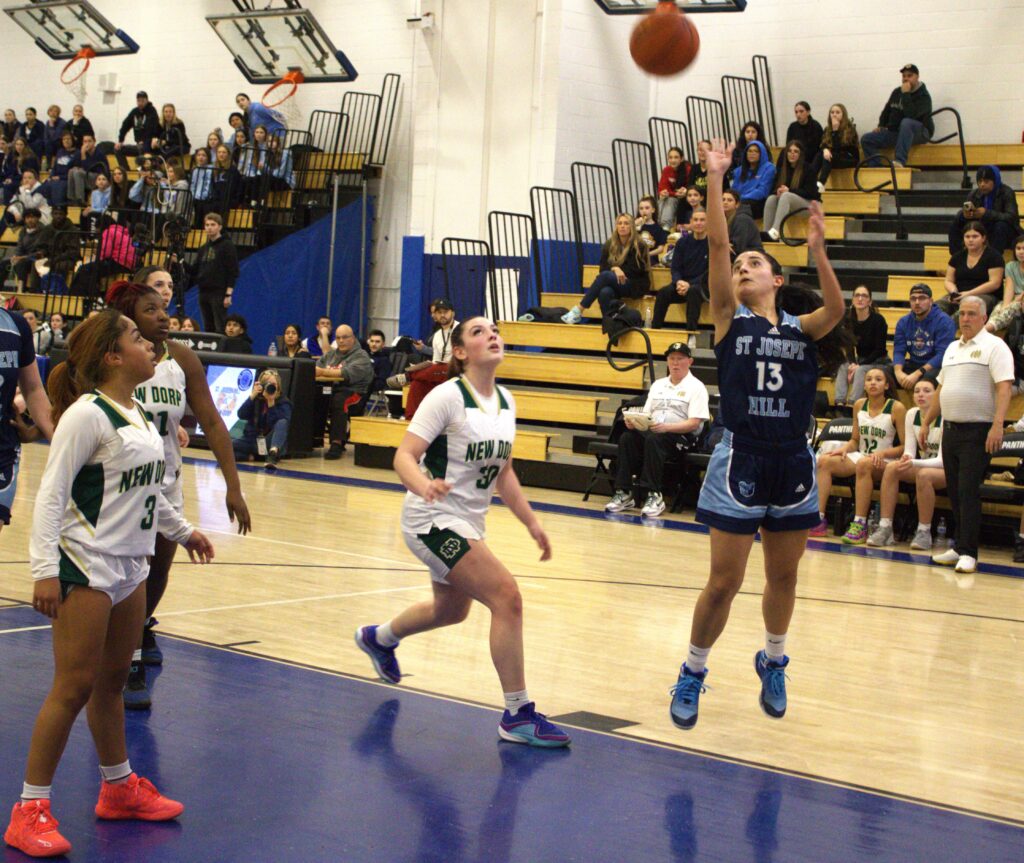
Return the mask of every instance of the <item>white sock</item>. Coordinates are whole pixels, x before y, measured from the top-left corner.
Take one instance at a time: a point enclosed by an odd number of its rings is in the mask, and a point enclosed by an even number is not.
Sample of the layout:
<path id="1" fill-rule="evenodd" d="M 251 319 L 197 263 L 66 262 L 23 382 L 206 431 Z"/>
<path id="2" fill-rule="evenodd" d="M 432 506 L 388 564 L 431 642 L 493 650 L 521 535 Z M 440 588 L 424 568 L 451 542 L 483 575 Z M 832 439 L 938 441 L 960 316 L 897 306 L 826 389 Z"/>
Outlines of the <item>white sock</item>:
<path id="1" fill-rule="evenodd" d="M 132 662 L 135 663 L 142 662 L 142 652 L 141 647 L 133 652 L 132 658 Z"/>
<path id="2" fill-rule="evenodd" d="M 395 636 L 392 631 L 392 624 L 389 620 L 387 623 L 378 626 L 375 633 L 375 638 L 380 646 L 388 648 L 398 646 L 400 639 Z"/>
<path id="3" fill-rule="evenodd" d="M 927 523 L 919 522 L 917 528 L 918 531 L 929 531 L 930 533 L 931 527 L 931 523 Z"/>
<path id="4" fill-rule="evenodd" d="M 122 764 L 107 766 L 100 765 L 99 769 L 104 781 L 110 784 L 120 784 L 127 780 L 132 773 L 129 760 L 125 760 Z"/>
<path id="5" fill-rule="evenodd" d="M 867 517 L 854 516 L 854 522 L 863 525 L 867 524 Z"/>
<path id="6" fill-rule="evenodd" d="M 879 528 L 892 528 L 892 519 L 888 518 L 879 518 Z"/>
<path id="7" fill-rule="evenodd" d="M 520 708 L 531 702 L 526 689 L 521 691 L 511 692 L 504 693 L 505 705 L 509 713 L 513 715 L 518 712 Z"/>
<path id="8" fill-rule="evenodd" d="M 765 652 L 769 660 L 780 662 L 785 658 L 785 650 L 786 634 L 779 635 L 771 633 L 766 630 L 765 635 Z"/>
<path id="9" fill-rule="evenodd" d="M 689 646 L 685 665 L 688 670 L 695 674 L 699 674 L 704 671 L 711 648 L 701 648 L 691 643 Z"/>
<path id="10" fill-rule="evenodd" d="M 825 513 L 823 512 L 819 512 L 819 514 L 820 520 L 824 521 L 825 519 Z"/>
<path id="11" fill-rule="evenodd" d="M 1018 537 L 1023 540 L 1024 540 L 1024 533 L 1018 533 Z"/>
<path id="12" fill-rule="evenodd" d="M 39 800 L 49 800 L 51 796 L 51 790 L 52 786 L 37 786 L 24 782 L 21 797 L 22 801 Z"/>

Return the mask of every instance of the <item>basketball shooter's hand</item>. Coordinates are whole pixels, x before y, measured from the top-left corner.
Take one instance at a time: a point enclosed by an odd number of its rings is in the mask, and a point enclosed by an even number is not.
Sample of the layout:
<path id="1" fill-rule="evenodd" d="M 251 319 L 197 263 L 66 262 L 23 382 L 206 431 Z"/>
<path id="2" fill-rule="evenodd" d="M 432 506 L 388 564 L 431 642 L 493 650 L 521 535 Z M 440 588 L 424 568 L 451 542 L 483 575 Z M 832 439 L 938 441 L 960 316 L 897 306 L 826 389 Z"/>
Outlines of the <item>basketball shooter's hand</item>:
<path id="1" fill-rule="evenodd" d="M 812 250 L 819 250 L 824 249 L 825 243 L 825 221 L 823 209 L 820 202 L 816 201 L 812 201 L 809 205 L 809 219 L 807 231 L 807 245 Z"/>
<path id="2" fill-rule="evenodd" d="M 535 521 L 528 528 L 530 534 L 541 550 L 541 555 L 540 559 L 542 562 L 550 560 L 552 556 L 552 551 L 550 541 L 539 522 Z"/>
<path id="3" fill-rule="evenodd" d="M 723 139 L 715 139 L 712 143 L 711 149 L 707 151 L 706 165 L 708 174 L 715 174 L 724 175 L 729 171 L 732 166 L 732 157 L 734 149 L 734 144 L 727 144 Z"/>
<path id="4" fill-rule="evenodd" d="M 58 609 L 61 602 L 61 589 L 58 577 L 35 580 L 32 605 L 34 609 L 48 618 L 56 619 L 58 615 Z"/>
<path id="5" fill-rule="evenodd" d="M 453 488 L 451 484 L 439 478 L 429 480 L 430 481 L 421 494 L 421 496 L 426 502 L 431 503 L 443 500 Z"/>
<path id="6" fill-rule="evenodd" d="M 225 502 L 229 517 L 229 520 L 233 522 L 237 521 L 238 531 L 239 534 L 248 534 L 251 530 L 251 518 L 244 498 L 240 490 L 230 490 L 226 493 Z"/>
<path id="7" fill-rule="evenodd" d="M 203 533 L 198 530 L 194 530 L 189 538 L 184 544 L 189 556 L 193 563 L 197 563 L 204 564 L 214 559 L 214 548 L 211 542 Z"/>

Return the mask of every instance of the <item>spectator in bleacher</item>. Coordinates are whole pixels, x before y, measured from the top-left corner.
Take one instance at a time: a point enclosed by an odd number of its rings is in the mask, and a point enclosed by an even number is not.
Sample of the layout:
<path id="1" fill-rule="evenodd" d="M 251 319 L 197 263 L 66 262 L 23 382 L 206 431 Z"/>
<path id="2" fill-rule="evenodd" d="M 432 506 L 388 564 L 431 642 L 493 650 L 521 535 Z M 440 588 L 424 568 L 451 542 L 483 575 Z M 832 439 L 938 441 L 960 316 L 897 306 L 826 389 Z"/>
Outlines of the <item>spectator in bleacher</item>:
<path id="1" fill-rule="evenodd" d="M 67 122 L 60 116 L 61 108 L 57 105 L 51 105 L 47 111 L 47 120 L 43 126 L 43 156 L 44 168 L 50 168 L 57 153 L 63 146 L 63 133 Z"/>
<path id="2" fill-rule="evenodd" d="M 899 386 L 911 393 L 915 385 L 923 376 L 938 374 L 944 353 L 955 337 L 956 327 L 950 317 L 933 304 L 932 290 L 928 284 L 918 283 L 911 287 L 909 294 L 910 312 L 897 321 L 894 341 L 893 372 Z"/>
<path id="3" fill-rule="evenodd" d="M 658 184 L 658 221 L 667 230 L 672 230 L 677 223 L 676 213 L 679 200 L 685 196 L 685 191 L 690 181 L 690 165 L 686 163 L 681 148 L 673 146 L 668 149 L 666 156 L 666 164 L 662 169 Z"/>
<path id="4" fill-rule="evenodd" d="M 963 234 L 968 222 L 980 222 L 987 231 L 989 246 L 1000 254 L 1012 246 L 1017 236 L 1021 233 L 1016 195 L 1011 187 L 1003 183 L 999 168 L 993 164 L 978 168 L 976 176 L 977 187 L 973 190 L 961 210 L 957 212 L 949 232 L 949 247 L 951 256 L 963 248 Z"/>
<path id="5" fill-rule="evenodd" d="M 197 332 L 201 331 L 199 324 L 195 319 L 185 315 L 181 320 L 180 328 L 182 332 Z"/>
<path id="6" fill-rule="evenodd" d="M 698 162 L 691 166 L 690 179 L 690 183 L 700 191 L 702 204 L 706 205 L 707 185 L 707 154 L 711 146 L 710 142 L 706 140 L 700 140 L 697 144 L 697 152 Z M 727 182 L 727 177 L 722 179 Z"/>
<path id="7" fill-rule="evenodd" d="M 242 199 L 255 208 L 259 194 L 261 185 L 260 180 L 266 166 L 267 143 L 268 135 L 266 127 L 259 125 L 252 130 L 251 142 L 243 148 L 236 148 L 235 154 L 239 154 L 236 163 L 242 179 Z"/>
<path id="8" fill-rule="evenodd" d="M 598 275 L 585 293 L 581 301 L 562 317 L 563 323 L 578 324 L 583 320 L 583 310 L 588 309 L 597 299 L 603 315 L 608 314 L 608 306 L 613 299 L 636 298 L 642 297 L 650 289 L 649 260 L 646 248 L 642 245 L 631 215 L 623 213 L 616 218 L 615 229 L 609 239 L 603 245 Z"/>
<path id="9" fill-rule="evenodd" d="M 271 136 L 267 144 L 266 167 L 270 177 L 270 189 L 276 191 L 283 191 L 294 188 L 295 183 L 292 153 L 290 149 L 283 146 L 282 139 L 277 136 Z"/>
<path id="10" fill-rule="evenodd" d="M 240 200 L 241 188 L 241 180 L 238 170 L 235 166 L 231 154 L 226 145 L 221 145 L 217 151 L 217 158 L 214 164 L 212 191 L 212 198 L 218 207 L 226 208 Z"/>
<path id="11" fill-rule="evenodd" d="M 241 314 L 233 313 L 226 316 L 224 327 L 225 338 L 222 347 L 225 352 L 232 353 L 251 354 L 253 345 L 252 339 L 249 335 L 247 329 L 247 321 Z"/>
<path id="12" fill-rule="evenodd" d="M 76 145 L 77 157 L 68 172 L 67 191 L 68 200 L 76 204 L 82 204 L 86 201 L 89 191 L 93 189 L 99 176 L 106 176 L 109 171 L 105 157 L 96 152 L 96 142 L 91 132 L 84 134 L 80 144 Z"/>
<path id="13" fill-rule="evenodd" d="M 38 174 L 40 166 L 38 158 L 25 139 L 18 136 L 14 141 L 4 161 L 3 174 L 4 204 L 10 203 L 15 198 L 22 183 L 25 171 L 32 170 Z"/>
<path id="14" fill-rule="evenodd" d="M 706 228 L 706 213 L 702 207 L 697 207 L 691 218 L 692 232 L 680 237 L 674 248 L 672 259 L 670 283 L 657 292 L 653 313 L 652 328 L 662 328 L 670 305 L 686 302 L 686 329 L 693 331 L 697 330 L 703 301 L 707 299 L 706 282 L 708 267 L 708 244 Z"/>
<path id="15" fill-rule="evenodd" d="M 875 367 L 865 375 L 865 397 L 855 402 L 853 410 L 853 429 L 851 439 L 837 449 L 819 455 L 817 473 L 820 522 L 809 534 L 813 536 L 826 536 L 828 525 L 825 514 L 834 479 L 855 476 L 855 515 L 842 539 L 845 544 L 860 545 L 867 540 L 867 517 L 871 506 L 874 484 L 882 478 L 886 465 L 903 454 L 906 409 L 896 396 L 895 381 L 888 367 Z"/>
<path id="16" fill-rule="evenodd" d="M 854 168 L 860 160 L 859 138 L 856 127 L 843 104 L 838 103 L 831 106 L 829 113 L 829 121 L 823 133 L 819 152 L 813 161 L 817 175 L 817 190 L 824 193 L 826 184 L 833 168 Z"/>
<path id="17" fill-rule="evenodd" d="M 755 220 L 762 217 L 766 200 L 773 188 L 776 172 L 766 145 L 756 140 L 748 144 L 741 158 L 741 162 L 730 174 L 730 188 L 734 190 L 741 196 L 742 204 Z"/>
<path id="18" fill-rule="evenodd" d="M 370 331 L 367 337 L 366 348 L 374 368 L 374 379 L 371 388 L 371 392 L 387 389 L 386 382 L 391 370 L 391 350 L 385 346 L 385 335 L 381 330 L 375 329 Z"/>
<path id="19" fill-rule="evenodd" d="M 237 167 L 243 158 L 245 149 L 249 146 L 249 132 L 245 129 L 236 129 L 232 138 L 233 144 L 231 151 L 232 163 Z"/>
<path id="20" fill-rule="evenodd" d="M 930 430 L 926 446 L 921 449 L 918 437 L 923 417 L 933 401 L 937 386 L 936 381 L 931 377 L 918 380 L 913 393 L 915 406 L 906 412 L 905 431 L 903 438 L 904 451 L 900 458 L 886 465 L 880 486 L 880 517 L 878 527 L 867 539 L 867 546 L 882 547 L 894 545 L 892 521 L 895 513 L 900 483 L 913 483 L 916 487 L 915 503 L 918 513 L 918 524 L 909 548 L 920 550 L 932 549 L 931 525 L 935 506 L 936 491 L 945 489 L 946 481 L 941 455 L 942 417 L 937 417 Z"/>
<path id="21" fill-rule="evenodd" d="M 30 209 L 38 211 L 42 226 L 48 225 L 52 217 L 50 204 L 45 195 L 37 173 L 34 169 L 26 169 L 22 175 L 21 184 L 6 210 L 4 217 L 9 224 L 17 224 L 21 222 L 24 214 Z"/>
<path id="22" fill-rule="evenodd" d="M 176 315 L 170 315 L 168 321 L 169 332 L 180 332 L 181 330 L 182 319 Z"/>
<path id="23" fill-rule="evenodd" d="M 22 137 L 33 151 L 37 159 L 42 160 L 45 152 L 44 127 L 38 120 L 35 108 L 31 107 L 25 109 L 25 120 L 19 128 L 18 137 Z"/>
<path id="24" fill-rule="evenodd" d="M 20 290 L 24 290 L 38 280 L 34 265 L 37 260 L 46 256 L 52 233 L 51 229 L 42 223 L 40 211 L 35 206 L 24 209 L 23 224 L 11 256 L 6 262 L 18 280 Z"/>
<path id="25" fill-rule="evenodd" d="M 128 163 L 122 158 L 126 155 L 140 156 L 153 151 L 153 140 L 159 138 L 161 130 L 160 118 L 154 105 L 149 101 L 148 94 L 144 91 L 138 91 L 136 95 L 136 107 L 129 112 L 122 123 L 114 149 L 120 156 L 119 161 L 123 168 Z M 133 134 L 134 145 L 125 145 L 125 139 L 130 130 Z"/>
<path id="26" fill-rule="evenodd" d="M 150 141 L 152 152 L 161 154 L 166 160 L 175 157 L 182 157 L 189 153 L 191 149 L 184 122 L 177 116 L 175 105 L 171 103 L 162 105 L 159 133 Z"/>
<path id="27" fill-rule="evenodd" d="M 330 318 L 326 316 L 321 316 L 317 322 L 314 336 L 306 337 L 302 342 L 303 347 L 307 350 L 311 357 L 315 358 L 321 356 L 331 349 L 331 335 L 333 330 L 333 326 Z"/>
<path id="28" fill-rule="evenodd" d="M 310 352 L 303 346 L 300 327 L 296 324 L 289 324 L 283 329 L 283 334 L 279 340 L 279 344 L 278 351 L 280 356 L 290 358 L 310 358 Z"/>
<path id="29" fill-rule="evenodd" d="M 647 250 L 651 267 L 658 265 L 660 256 L 665 250 L 668 236 L 668 232 L 656 221 L 657 201 L 653 196 L 648 195 L 641 198 L 637 205 L 637 214 L 635 220 L 635 225 L 641 245 Z"/>
<path id="30" fill-rule="evenodd" d="M 358 414 L 361 410 L 373 379 L 373 366 L 369 356 L 359 345 L 352 328 L 343 324 L 335 332 L 336 348 L 332 348 L 317 360 L 316 380 L 332 383 L 332 390 L 329 406 L 330 432 L 330 447 L 324 458 L 330 460 L 340 459 L 349 435 L 349 417 Z"/>
<path id="31" fill-rule="evenodd" d="M 846 323 L 853 335 L 856 347 L 853 360 L 840 365 L 835 376 L 835 405 L 846 405 L 857 401 L 864 396 L 864 378 L 871 369 L 891 365 L 887 346 L 888 326 L 885 318 L 874 307 L 870 289 L 863 284 L 854 288 Z"/>
<path id="32" fill-rule="evenodd" d="M 792 138 L 781 153 L 776 171 L 773 193 L 766 200 L 764 210 L 764 226 L 768 235 L 773 242 L 780 239 L 783 222 L 790 213 L 807 209 L 811 200 L 820 200 L 813 163 L 808 161 L 801 142 Z"/>
<path id="33" fill-rule="evenodd" d="M 217 129 L 209 133 L 205 148 L 199 148 L 205 150 L 207 154 L 207 160 L 209 164 L 216 160 L 216 152 L 217 148 L 225 143 L 224 139 L 219 129 Z"/>
<path id="34" fill-rule="evenodd" d="M 39 313 L 32 309 L 24 309 L 20 312 L 32 331 L 34 351 L 38 355 L 45 355 L 49 351 L 51 344 L 49 329 L 44 327 L 39 320 Z"/>
<path id="35" fill-rule="evenodd" d="M 8 108 L 4 111 L 3 120 L 0 124 L 0 135 L 8 144 L 12 144 L 18 133 L 20 126 L 13 109 Z"/>
<path id="36" fill-rule="evenodd" d="M 292 413 L 292 404 L 284 394 L 280 375 L 274 369 L 265 369 L 254 383 L 249 397 L 239 406 L 238 417 L 245 422 L 242 438 L 232 440 L 236 461 L 245 462 L 260 454 L 261 446 L 265 449 L 265 466 L 268 471 L 275 470 L 281 456 L 285 453 Z"/>
<path id="37" fill-rule="evenodd" d="M 932 100 L 926 86 L 920 80 L 918 67 L 913 64 L 907 64 L 900 69 L 902 80 L 901 86 L 894 89 L 882 111 L 876 129 L 862 136 L 861 143 L 869 165 L 877 166 L 881 163 L 877 157 L 880 150 L 887 147 L 895 147 L 894 166 L 900 168 L 906 165 L 911 146 L 929 141 L 934 133 L 934 124 L 931 118 Z"/>
<path id="38" fill-rule="evenodd" d="M 962 299 L 969 296 L 978 296 L 986 305 L 986 316 L 994 307 L 998 299 L 998 292 L 1002 286 L 1004 274 L 1004 260 L 1002 254 L 994 250 L 988 245 L 986 228 L 979 222 L 968 222 L 963 231 L 964 248 L 949 259 L 944 284 L 947 294 L 937 304 L 948 314 L 955 316 Z"/>
<path id="39" fill-rule="evenodd" d="M 138 209 L 129 196 L 131 185 L 128 180 L 126 171 L 119 165 L 111 168 L 111 190 L 109 207 L 114 210 Z"/>
<path id="40" fill-rule="evenodd" d="M 68 192 L 68 179 L 71 168 L 76 164 L 79 154 L 75 147 L 73 134 L 69 131 L 65 131 L 61 141 L 61 147 L 51 157 L 51 169 L 48 179 L 41 184 L 43 193 L 54 207 L 64 206 L 67 202 Z"/>
<path id="41" fill-rule="evenodd" d="M 223 143 L 228 147 L 229 151 L 234 149 L 235 134 L 239 129 L 247 133 L 244 115 L 238 112 L 234 112 L 229 115 L 229 121 L 228 123 L 230 131 L 223 138 Z"/>
<path id="42" fill-rule="evenodd" d="M 986 328 L 990 332 L 1002 331 L 1022 315 L 1024 308 L 1024 235 L 1017 237 L 1014 247 L 1014 260 L 1006 264 L 1004 277 L 1003 298 L 990 315 Z"/>
<path id="43" fill-rule="evenodd" d="M 131 201 L 135 203 L 142 212 L 153 214 L 158 214 L 161 210 L 160 204 L 158 200 L 158 193 L 162 174 L 154 168 L 151 159 L 145 158 L 142 163 L 138 178 L 131 187 L 128 196 Z"/>
<path id="44" fill-rule="evenodd" d="M 74 295 L 95 298 L 103 296 L 101 280 L 107 277 L 121 273 L 134 273 L 139 267 L 139 254 L 131 230 L 126 226 L 115 222 L 109 209 L 100 217 L 100 241 L 96 259 L 82 264 L 75 273 L 70 292 Z"/>
<path id="45" fill-rule="evenodd" d="M 674 229 L 683 232 L 687 232 L 692 231 L 691 220 L 692 214 L 699 208 L 704 210 L 703 199 L 700 191 L 694 186 L 689 186 L 685 193 L 685 197 L 679 201 L 677 209 L 677 217 L 678 221 Z"/>
<path id="46" fill-rule="evenodd" d="M 252 102 L 247 94 L 239 92 L 236 96 L 236 104 L 243 113 L 246 128 L 253 129 L 258 125 L 263 125 L 270 135 L 283 137 L 288 131 L 282 114 L 257 102 Z"/>
<path id="47" fill-rule="evenodd" d="M 692 353 L 684 342 L 674 342 L 665 352 L 669 375 L 652 383 L 643 410 L 646 428 L 640 429 L 628 413 L 623 415 L 626 429 L 619 438 L 614 496 L 604 509 L 614 514 L 635 507 L 633 492 L 634 481 L 648 492 L 640 513 L 644 517 L 659 517 L 665 510 L 663 495 L 665 462 L 671 454 L 690 449 L 695 443 L 704 423 L 710 419 L 708 392 L 703 383 L 690 373 Z"/>
<path id="48" fill-rule="evenodd" d="M 184 193 L 189 192 L 190 186 L 185 170 L 179 160 L 168 160 L 166 164 L 167 177 L 159 181 L 159 190 L 158 201 L 161 213 L 168 214 L 185 215 L 190 205 L 189 195 Z"/>
<path id="49" fill-rule="evenodd" d="M 218 213 L 208 213 L 204 220 L 204 229 L 208 241 L 201 247 L 193 270 L 199 291 L 199 303 L 205 332 L 224 332 L 224 327 L 234 291 L 234 286 L 239 274 L 237 251 L 231 239 L 223 234 L 223 220 Z"/>
<path id="50" fill-rule="evenodd" d="M 740 193 L 733 189 L 729 189 L 723 192 L 723 208 L 725 212 L 729 230 L 730 252 L 733 259 L 746 251 L 763 251 L 760 234 L 756 224 L 748 212 L 744 212 L 740 208 L 742 201 Z"/>
<path id="51" fill-rule="evenodd" d="M 41 278 L 41 289 L 48 293 L 66 294 L 76 267 L 81 260 L 81 245 L 77 228 L 68 217 L 66 207 L 54 207 L 50 228 L 51 233 L 43 250 L 41 259 L 37 265 L 37 271 Z"/>
<path id="52" fill-rule="evenodd" d="M 50 315 L 49 324 L 54 342 L 62 342 L 66 340 L 65 327 L 65 320 L 63 315 L 59 312 L 55 312 Z"/>
<path id="53" fill-rule="evenodd" d="M 92 137 L 95 144 L 96 137 L 94 129 L 90 121 L 84 115 L 84 107 L 80 104 L 76 104 L 73 108 L 72 117 L 67 126 L 73 133 L 76 147 L 81 147 L 86 136 Z"/>
<path id="54" fill-rule="evenodd" d="M 1007 343 L 985 330 L 986 312 L 982 297 L 968 296 L 961 301 L 959 317 L 961 336 L 946 349 L 938 379 L 940 387 L 922 422 L 918 443 L 926 444 L 932 426 L 940 414 L 943 421 L 941 451 L 955 527 L 955 541 L 952 547 L 932 557 L 934 564 L 953 566 L 960 573 L 974 573 L 977 564 L 981 514 L 981 499 L 978 492 L 991 458 L 1002 446 L 1004 424 L 1010 400 L 1014 371 L 1013 357 Z"/>
<path id="55" fill-rule="evenodd" d="M 748 121 L 742 128 L 734 149 L 732 160 L 732 165 L 733 169 L 740 167 L 743 161 L 747 148 L 754 142 L 759 141 L 768 149 L 768 143 L 761 124 L 755 121 Z"/>
<path id="56" fill-rule="evenodd" d="M 811 108 L 808 102 L 799 100 L 794 107 L 795 120 L 788 127 L 785 140 L 789 142 L 796 140 L 802 145 L 805 158 L 808 163 L 813 163 L 817 155 L 822 142 L 823 130 L 821 125 L 811 115 Z"/>
<path id="57" fill-rule="evenodd" d="M 409 421 L 413 418 L 420 404 L 429 392 L 448 379 L 452 350 L 451 337 L 458 322 L 451 302 L 445 298 L 437 298 L 431 304 L 430 309 L 435 328 L 428 346 L 422 341 L 414 342 L 414 347 L 420 350 L 426 349 L 430 351 L 431 361 L 411 365 L 406 368 L 404 372 L 387 378 L 386 384 L 389 389 L 401 389 L 408 385 L 409 391 L 405 409 L 405 416 Z"/>

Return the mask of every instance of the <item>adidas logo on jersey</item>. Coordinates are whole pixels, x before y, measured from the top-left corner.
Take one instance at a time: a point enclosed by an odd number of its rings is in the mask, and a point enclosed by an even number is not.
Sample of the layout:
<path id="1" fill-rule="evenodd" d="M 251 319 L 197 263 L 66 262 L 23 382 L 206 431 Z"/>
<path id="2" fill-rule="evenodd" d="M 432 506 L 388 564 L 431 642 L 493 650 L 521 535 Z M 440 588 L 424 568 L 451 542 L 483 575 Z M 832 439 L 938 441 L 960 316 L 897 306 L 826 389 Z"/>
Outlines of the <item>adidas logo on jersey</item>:
<path id="1" fill-rule="evenodd" d="M 801 493 L 806 491 L 806 488 L 803 483 L 801 483 L 795 488 L 795 493 Z"/>
<path id="2" fill-rule="evenodd" d="M 772 326 L 770 330 L 768 331 L 768 335 L 782 335 L 776 326 Z"/>

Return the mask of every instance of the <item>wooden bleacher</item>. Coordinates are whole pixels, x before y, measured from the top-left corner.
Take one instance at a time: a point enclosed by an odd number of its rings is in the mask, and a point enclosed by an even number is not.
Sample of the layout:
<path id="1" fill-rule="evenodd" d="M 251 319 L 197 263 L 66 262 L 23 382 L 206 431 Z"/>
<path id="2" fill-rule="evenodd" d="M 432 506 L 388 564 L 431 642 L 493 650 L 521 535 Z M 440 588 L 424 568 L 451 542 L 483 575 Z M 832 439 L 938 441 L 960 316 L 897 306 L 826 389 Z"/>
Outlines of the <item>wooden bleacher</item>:
<path id="1" fill-rule="evenodd" d="M 948 266 L 950 256 L 949 251 L 947 246 L 925 246 L 924 253 L 924 268 L 929 272 L 945 274 Z M 1013 249 L 1008 249 L 1004 251 L 1004 260 L 1007 264 L 1014 259 L 1013 254 Z"/>
<path id="2" fill-rule="evenodd" d="M 351 422 L 350 443 L 397 448 L 401 441 L 408 426 L 408 421 L 369 417 L 352 417 Z M 546 462 L 552 434 L 518 429 L 512 451 L 513 459 Z"/>
<path id="3" fill-rule="evenodd" d="M 80 318 L 83 314 L 83 297 L 60 295 L 50 295 L 51 306 L 55 302 L 59 304 L 58 310 L 64 315 L 75 318 Z M 46 306 L 47 295 L 37 292 L 4 292 L 3 299 L 17 298 L 23 308 L 33 309 L 41 313 Z"/>
<path id="4" fill-rule="evenodd" d="M 506 345 L 521 347 L 542 347 L 557 350 L 583 350 L 603 353 L 608 339 L 599 327 L 553 323 L 502 321 L 500 325 L 502 337 Z M 674 342 L 687 339 L 690 332 L 674 329 L 647 329 L 654 354 L 662 354 Z M 640 334 L 632 332 L 622 337 L 613 350 L 617 352 L 639 354 L 646 351 L 646 344 Z M 632 301 L 637 304 L 641 301 Z"/>
<path id="5" fill-rule="evenodd" d="M 541 296 L 541 307 L 563 307 L 570 308 L 582 300 L 583 294 L 543 292 Z M 666 325 L 673 327 L 672 332 L 676 334 L 676 338 L 686 336 L 688 332 L 680 333 L 680 327 L 685 327 L 685 304 L 672 304 L 666 314 Z M 643 313 L 643 304 L 647 302 L 653 304 L 653 297 L 639 299 L 629 298 L 624 299 L 624 304 Z M 583 310 L 583 317 L 589 320 L 601 320 L 601 312 L 598 304 L 594 303 L 589 309 Z M 710 326 L 712 322 L 709 316 L 707 302 L 702 304 L 701 318 L 699 322 Z M 648 333 L 652 336 L 659 331 L 648 329 Z M 550 326 L 548 323 L 541 326 Z"/>
<path id="6" fill-rule="evenodd" d="M 866 215 L 879 214 L 881 193 L 864 193 L 857 191 L 826 191 L 822 196 L 822 205 L 826 213 L 835 214 Z"/>
<path id="7" fill-rule="evenodd" d="M 832 171 L 826 184 L 826 190 L 833 191 L 858 191 L 854 182 L 854 169 L 850 168 L 842 169 L 837 168 Z M 891 171 L 887 168 L 862 168 L 860 174 L 860 182 L 863 187 L 869 189 L 885 182 L 891 182 Z M 912 188 L 914 169 L 905 167 L 896 169 L 897 184 L 900 190 L 907 190 Z"/>
<path id="8" fill-rule="evenodd" d="M 910 290 L 914 284 L 923 283 L 929 285 L 932 290 L 934 299 L 938 299 L 945 295 L 944 277 L 919 275 L 890 275 L 888 278 L 886 298 L 891 302 L 908 302 Z"/>
<path id="9" fill-rule="evenodd" d="M 499 370 L 499 380 L 503 383 L 514 381 L 525 383 L 544 383 L 571 386 L 582 386 L 603 389 L 618 389 L 641 390 L 644 384 L 644 368 L 637 368 L 627 372 L 619 372 L 612 368 L 604 358 L 596 359 L 510 351 L 506 351 L 505 358 Z"/>

